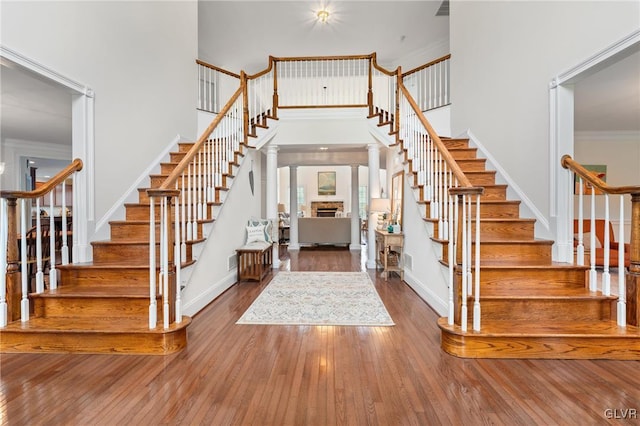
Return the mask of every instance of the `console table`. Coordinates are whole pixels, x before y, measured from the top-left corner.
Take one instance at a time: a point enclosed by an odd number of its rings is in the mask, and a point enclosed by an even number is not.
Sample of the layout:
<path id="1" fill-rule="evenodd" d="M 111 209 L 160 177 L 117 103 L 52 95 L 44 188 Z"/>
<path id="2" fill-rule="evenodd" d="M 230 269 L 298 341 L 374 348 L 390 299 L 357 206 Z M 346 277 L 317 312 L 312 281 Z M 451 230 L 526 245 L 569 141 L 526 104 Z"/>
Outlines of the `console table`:
<path id="1" fill-rule="evenodd" d="M 396 272 L 402 280 L 404 276 L 402 265 L 402 255 L 404 239 L 403 233 L 391 233 L 385 230 L 375 229 L 376 266 L 382 267 L 382 273 L 386 281 L 390 272 Z"/>

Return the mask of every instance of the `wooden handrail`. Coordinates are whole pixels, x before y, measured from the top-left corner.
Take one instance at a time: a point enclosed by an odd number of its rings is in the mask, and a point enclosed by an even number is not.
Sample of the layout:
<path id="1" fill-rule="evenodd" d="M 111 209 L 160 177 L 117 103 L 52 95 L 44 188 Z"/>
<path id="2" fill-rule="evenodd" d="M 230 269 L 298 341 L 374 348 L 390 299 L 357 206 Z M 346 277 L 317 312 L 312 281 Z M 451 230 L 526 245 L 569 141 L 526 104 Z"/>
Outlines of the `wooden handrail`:
<path id="1" fill-rule="evenodd" d="M 240 75 L 208 63 L 200 60 L 196 59 L 196 63 L 198 64 L 222 73 L 230 76 L 236 78 L 240 79 Z"/>
<path id="2" fill-rule="evenodd" d="M 60 184 L 75 172 L 82 170 L 83 166 L 82 160 L 76 157 L 70 164 L 39 188 L 31 191 L 24 191 L 6 190 L 0 191 L 0 198 L 12 198 L 19 199 L 17 198 L 34 199 L 39 198 L 45 195 L 54 189 L 58 185 Z"/>
<path id="3" fill-rule="evenodd" d="M 256 79 L 268 73 L 274 68 L 273 65 L 275 61 L 274 57 L 270 56 L 269 59 L 269 64 L 267 68 L 257 73 L 252 75 L 246 74 L 247 81 L 248 80 Z"/>
<path id="4" fill-rule="evenodd" d="M 417 72 L 434 65 L 438 63 L 442 62 L 451 58 L 451 54 L 448 54 L 440 58 L 434 60 L 426 64 L 419 66 L 404 73 L 402 75 L 403 78 L 409 75 Z"/>
<path id="5" fill-rule="evenodd" d="M 435 131 L 426 119 L 409 93 L 404 84 L 400 84 L 400 89 L 416 114 L 418 118 L 425 128 L 445 161 L 456 178 L 461 187 L 474 187 L 460 168 Z"/>
<path id="6" fill-rule="evenodd" d="M 373 54 L 369 54 L 367 55 L 354 55 L 332 56 L 319 56 L 297 57 L 273 57 L 273 61 L 283 61 L 281 62 L 290 61 L 309 61 L 332 60 L 348 60 L 363 59 L 367 59 L 371 58 Z"/>
<path id="7" fill-rule="evenodd" d="M 399 67 L 395 71 L 391 71 L 387 70 L 379 65 L 377 62 L 377 54 L 373 52 L 372 57 L 372 64 L 374 68 L 385 74 L 389 76 L 393 76 L 397 75 L 397 74 Z"/>
<path id="8" fill-rule="evenodd" d="M 568 155 L 564 155 L 561 160 L 561 163 L 564 168 L 572 171 L 590 183 L 595 187 L 605 193 L 621 195 L 624 194 L 640 194 L 640 186 L 625 186 L 615 187 L 608 185 L 608 184 L 592 174 L 580 164 L 574 160 Z"/>
<path id="9" fill-rule="evenodd" d="M 245 83 L 241 80 L 241 85 L 231 97 L 229 100 L 192 147 L 160 186 L 159 188 L 146 190 L 148 194 L 154 196 L 159 196 L 165 194 L 166 192 L 175 190 L 175 184 L 177 180 L 182 174 L 192 160 L 197 154 L 210 135 L 224 118 L 226 114 L 234 103 L 243 92 Z"/>

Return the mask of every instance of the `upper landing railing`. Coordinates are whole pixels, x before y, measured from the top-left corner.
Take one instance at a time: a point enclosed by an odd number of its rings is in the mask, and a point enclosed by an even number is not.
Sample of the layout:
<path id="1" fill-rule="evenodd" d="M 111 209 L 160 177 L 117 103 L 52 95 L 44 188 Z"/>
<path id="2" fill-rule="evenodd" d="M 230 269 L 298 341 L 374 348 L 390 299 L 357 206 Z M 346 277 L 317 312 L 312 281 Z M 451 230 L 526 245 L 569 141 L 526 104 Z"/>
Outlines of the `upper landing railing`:
<path id="1" fill-rule="evenodd" d="M 242 75 L 246 78 L 246 104 L 249 122 L 247 130 L 261 123 L 266 114 L 274 118 L 278 117 L 278 109 L 295 108 L 368 107 L 369 115 L 380 114 L 382 122 L 392 123 L 399 111 L 398 82 L 403 80 L 421 111 L 436 108 L 449 103 L 449 70 L 450 54 L 404 73 L 400 69 L 388 70 L 378 64 L 376 53 L 367 55 L 312 57 L 270 57 L 267 68 L 251 76 L 243 72 L 237 74 L 198 60 L 198 108 L 213 113 L 219 112 L 221 100 L 227 100 L 231 93 L 225 93 L 225 88 L 236 87 Z"/>

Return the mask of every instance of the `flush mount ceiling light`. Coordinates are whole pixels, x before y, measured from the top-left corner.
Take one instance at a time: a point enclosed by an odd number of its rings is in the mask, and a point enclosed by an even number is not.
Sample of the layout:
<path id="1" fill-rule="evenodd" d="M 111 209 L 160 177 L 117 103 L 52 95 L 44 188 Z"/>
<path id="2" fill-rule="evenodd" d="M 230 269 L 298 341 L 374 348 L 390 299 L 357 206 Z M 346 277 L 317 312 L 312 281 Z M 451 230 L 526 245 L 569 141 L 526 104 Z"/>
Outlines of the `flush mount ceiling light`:
<path id="1" fill-rule="evenodd" d="M 316 14 L 318 20 L 322 23 L 327 23 L 329 16 L 329 11 L 325 9 L 320 9 Z"/>

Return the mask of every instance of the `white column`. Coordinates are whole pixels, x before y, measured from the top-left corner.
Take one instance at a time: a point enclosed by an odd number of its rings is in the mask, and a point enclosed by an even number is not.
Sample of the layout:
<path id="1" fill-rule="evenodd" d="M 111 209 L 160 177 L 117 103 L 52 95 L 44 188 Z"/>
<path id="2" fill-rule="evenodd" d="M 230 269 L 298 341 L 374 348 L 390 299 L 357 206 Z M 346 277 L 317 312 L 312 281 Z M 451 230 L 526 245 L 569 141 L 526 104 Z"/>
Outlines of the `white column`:
<path id="1" fill-rule="evenodd" d="M 279 254 L 279 245 L 277 244 L 278 234 L 277 230 L 278 225 L 277 214 L 277 156 L 278 146 L 269 146 L 267 150 L 267 168 L 266 175 L 267 179 L 266 196 L 266 212 L 267 218 L 271 221 L 273 229 L 272 235 L 276 241 L 273 247 L 273 268 L 276 269 L 280 267 Z"/>
<path id="2" fill-rule="evenodd" d="M 378 143 L 375 143 L 368 145 L 368 154 L 369 180 L 368 184 L 369 190 L 368 205 L 371 206 L 371 198 L 380 198 L 380 155 Z M 372 269 L 376 268 L 375 251 L 375 231 L 377 224 L 377 213 L 373 213 L 369 212 L 368 220 L 367 245 L 368 243 L 367 264 L 367 268 Z"/>
<path id="3" fill-rule="evenodd" d="M 360 223 L 359 218 L 359 184 L 358 165 L 351 165 L 351 239 L 350 250 L 360 250 L 361 248 Z"/>
<path id="4" fill-rule="evenodd" d="M 299 250 L 298 229 L 298 221 L 297 186 L 297 170 L 298 166 L 291 165 L 290 168 L 290 220 L 289 243 L 288 250 Z"/>

